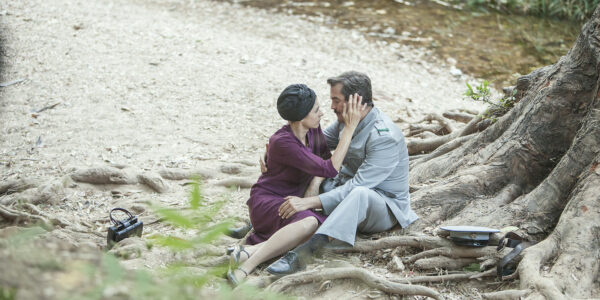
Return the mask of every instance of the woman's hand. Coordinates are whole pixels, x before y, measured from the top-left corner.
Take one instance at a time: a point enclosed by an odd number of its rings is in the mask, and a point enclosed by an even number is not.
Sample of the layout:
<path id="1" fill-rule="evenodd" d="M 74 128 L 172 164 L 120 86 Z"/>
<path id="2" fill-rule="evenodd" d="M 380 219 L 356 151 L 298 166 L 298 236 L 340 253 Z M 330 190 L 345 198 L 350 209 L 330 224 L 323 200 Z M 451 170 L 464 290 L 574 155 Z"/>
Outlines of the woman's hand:
<path id="1" fill-rule="evenodd" d="M 354 95 L 350 95 L 348 103 L 344 103 L 344 110 L 342 114 L 343 119 L 346 127 L 356 128 L 356 127 L 360 121 L 362 116 L 362 112 L 366 109 L 367 105 L 365 104 L 361 104 L 362 100 L 362 97 L 355 93 Z"/>
<path id="2" fill-rule="evenodd" d="M 260 170 L 262 174 L 267 173 L 268 170 L 266 162 L 267 160 L 267 156 L 269 144 L 267 144 L 269 143 L 265 144 L 266 150 L 264 154 L 259 158 Z"/>

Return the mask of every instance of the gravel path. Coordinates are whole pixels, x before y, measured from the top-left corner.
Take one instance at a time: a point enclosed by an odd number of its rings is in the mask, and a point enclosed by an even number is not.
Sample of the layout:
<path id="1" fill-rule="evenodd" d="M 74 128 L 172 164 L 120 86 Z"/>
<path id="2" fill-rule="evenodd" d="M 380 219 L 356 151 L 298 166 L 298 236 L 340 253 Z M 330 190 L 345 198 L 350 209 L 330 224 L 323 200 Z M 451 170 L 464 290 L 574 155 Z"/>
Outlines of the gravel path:
<path id="1" fill-rule="evenodd" d="M 400 45 L 395 46 L 368 41 L 358 32 L 325 27 L 296 16 L 276 15 L 263 11 L 215 1 L 149 1 L 123 0 L 107 1 L 27 0 L 0 4 L 1 25 L 6 41 L 2 82 L 23 78 L 24 82 L 0 88 L 0 181 L 18 178 L 39 178 L 44 181 L 62 177 L 76 169 L 111 164 L 122 164 L 145 170 L 164 168 L 215 168 L 233 161 L 256 161 L 270 135 L 284 123 L 277 114 L 275 104 L 277 96 L 284 87 L 292 83 L 305 83 L 314 88 L 323 106 L 329 107 L 327 77 L 352 69 L 368 73 L 372 78 L 376 105 L 393 118 L 400 117 L 415 120 L 427 113 L 462 107 L 479 110 L 483 108 L 461 99 L 467 77 L 456 78 L 450 74 L 450 67 L 427 63 L 426 53 Z M 42 206 L 43 210 L 76 224 L 105 218 L 109 208 L 127 200 L 111 198 L 111 187 L 98 188 L 82 185 L 77 189 L 68 189 L 57 205 Z M 141 193 L 137 189 L 124 196 L 136 200 L 152 200 L 184 205 L 187 191 L 178 184 L 171 193 L 162 195 Z M 235 191 L 223 214 L 244 218 L 247 214 L 245 203 L 249 189 Z M 138 265 L 154 266 L 158 255 L 147 255 Z M 209 181 L 206 188 L 209 195 L 223 192 Z M 328 110 L 321 125 L 328 125 L 336 117 Z M 258 177 L 258 166 L 248 166 L 249 178 Z M 106 241 L 97 235 L 90 235 L 90 240 L 100 246 Z M 58 105 L 40 112 L 36 111 L 54 104 Z M 220 173 L 215 180 L 228 176 Z M 100 236 L 106 233 L 99 227 Z"/>

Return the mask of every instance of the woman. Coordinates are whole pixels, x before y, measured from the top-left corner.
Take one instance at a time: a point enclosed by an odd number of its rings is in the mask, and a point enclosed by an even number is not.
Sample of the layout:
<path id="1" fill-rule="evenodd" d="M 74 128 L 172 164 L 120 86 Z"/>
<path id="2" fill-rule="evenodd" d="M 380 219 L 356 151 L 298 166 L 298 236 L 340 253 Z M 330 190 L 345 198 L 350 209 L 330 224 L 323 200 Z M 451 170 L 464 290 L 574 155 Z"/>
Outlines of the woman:
<path id="1" fill-rule="evenodd" d="M 268 171 L 260 176 L 256 184 L 252 187 L 249 200 L 247 202 L 254 231 L 246 240 L 248 247 L 237 246 L 232 253 L 232 263 L 241 264 L 234 270 L 230 269 L 227 277 L 235 286 L 261 263 L 290 250 L 311 236 L 326 217 L 320 213 L 310 210 L 304 210 L 282 216 L 280 209 L 289 196 L 302 197 L 313 176 L 326 177 L 335 177 L 340 168 L 354 131 L 360 120 L 361 114 L 365 107 L 358 95 L 351 96 L 348 103 L 344 108 L 343 116 L 345 127 L 336 150 L 331 154 L 326 144 L 325 139 L 320 127 L 320 120 L 323 114 L 313 90 L 302 84 L 287 86 L 278 98 L 277 107 L 280 116 L 289 122 L 269 139 L 267 154 Z"/>

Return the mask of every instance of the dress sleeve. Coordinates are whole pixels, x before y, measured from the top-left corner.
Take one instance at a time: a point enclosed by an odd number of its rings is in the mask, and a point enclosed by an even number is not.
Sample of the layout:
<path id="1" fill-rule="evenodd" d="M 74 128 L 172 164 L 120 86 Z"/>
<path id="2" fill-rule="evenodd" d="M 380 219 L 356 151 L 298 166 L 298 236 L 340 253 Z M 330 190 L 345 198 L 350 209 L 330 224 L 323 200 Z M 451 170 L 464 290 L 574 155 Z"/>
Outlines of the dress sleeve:
<path id="1" fill-rule="evenodd" d="M 301 145 L 292 137 L 282 137 L 273 141 L 269 146 L 269 153 L 270 159 L 279 164 L 293 167 L 314 176 L 330 178 L 337 176 L 338 171 L 334 168 L 330 159 L 326 160 L 311 152 L 310 149 Z"/>
<path id="2" fill-rule="evenodd" d="M 315 134 L 317 142 L 315 154 L 319 155 L 321 158 L 326 159 L 330 159 L 332 156 L 331 152 L 327 144 L 326 139 L 321 128 L 321 126 L 319 126 L 316 131 Z"/>

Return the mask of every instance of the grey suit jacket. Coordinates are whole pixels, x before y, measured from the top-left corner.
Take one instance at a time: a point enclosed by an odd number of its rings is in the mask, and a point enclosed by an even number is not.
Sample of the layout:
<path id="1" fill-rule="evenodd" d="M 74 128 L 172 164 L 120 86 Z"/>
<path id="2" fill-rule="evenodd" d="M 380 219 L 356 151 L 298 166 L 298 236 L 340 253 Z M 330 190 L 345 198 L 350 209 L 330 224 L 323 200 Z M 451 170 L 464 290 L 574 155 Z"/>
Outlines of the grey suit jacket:
<path id="1" fill-rule="evenodd" d="M 374 190 L 384 198 L 387 205 L 403 228 L 419 218 L 410 207 L 408 153 L 404 137 L 399 127 L 374 106 L 358 125 L 355 131 L 341 169 L 337 177 L 333 179 L 337 188 L 319 195 L 325 213 L 329 215 L 338 204 L 357 186 L 363 186 Z M 344 128 L 344 124 L 337 121 L 323 131 L 330 149 L 335 149 L 339 141 L 340 135 Z"/>

